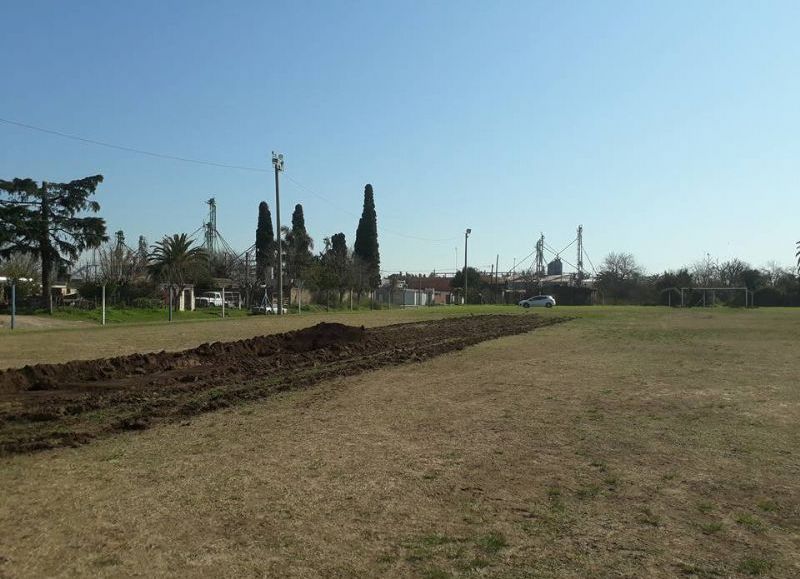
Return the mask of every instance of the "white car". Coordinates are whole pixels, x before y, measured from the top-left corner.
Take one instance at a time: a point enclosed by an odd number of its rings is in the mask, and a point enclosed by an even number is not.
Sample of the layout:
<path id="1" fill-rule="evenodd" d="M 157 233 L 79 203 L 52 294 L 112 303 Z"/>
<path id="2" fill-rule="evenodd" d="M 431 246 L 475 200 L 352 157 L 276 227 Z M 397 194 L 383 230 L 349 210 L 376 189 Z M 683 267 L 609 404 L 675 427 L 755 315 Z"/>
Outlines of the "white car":
<path id="1" fill-rule="evenodd" d="M 222 307 L 223 301 L 222 293 L 215 291 L 208 291 L 203 293 L 194 300 L 197 307 L 209 307 L 211 306 Z M 232 304 L 227 295 L 225 297 L 225 305 L 230 307 Z"/>
<path id="2" fill-rule="evenodd" d="M 519 305 L 525 308 L 534 307 L 545 307 L 550 308 L 556 305 L 556 301 L 553 296 L 547 295 L 538 295 L 520 301 L 518 305 Z"/>

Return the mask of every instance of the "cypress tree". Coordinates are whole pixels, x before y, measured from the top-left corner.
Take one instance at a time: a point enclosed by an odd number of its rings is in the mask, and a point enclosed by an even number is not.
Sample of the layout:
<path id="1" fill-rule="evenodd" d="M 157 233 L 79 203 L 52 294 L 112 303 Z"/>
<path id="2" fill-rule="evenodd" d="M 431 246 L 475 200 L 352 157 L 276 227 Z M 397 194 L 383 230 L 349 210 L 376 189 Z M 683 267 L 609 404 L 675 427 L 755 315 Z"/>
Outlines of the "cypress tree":
<path id="1" fill-rule="evenodd" d="M 274 232 L 270 210 L 267 203 L 263 201 L 259 205 L 259 210 L 257 227 L 256 232 L 256 279 L 260 282 L 268 283 L 267 277 L 270 267 L 274 267 L 275 261 L 275 243 Z"/>
<path id="2" fill-rule="evenodd" d="M 306 231 L 303 208 L 301 204 L 297 204 L 292 215 L 292 221 L 291 230 L 287 231 L 286 236 L 287 260 L 287 267 L 289 275 L 296 285 L 303 280 L 312 261 L 311 249 L 313 246 L 313 241 Z"/>
<path id="3" fill-rule="evenodd" d="M 366 288 L 375 289 L 380 285 L 380 263 L 377 228 L 377 219 L 372 184 L 366 184 L 364 191 L 364 199 L 362 215 L 357 228 L 354 249 L 354 255 L 364 267 L 366 276 Z"/>

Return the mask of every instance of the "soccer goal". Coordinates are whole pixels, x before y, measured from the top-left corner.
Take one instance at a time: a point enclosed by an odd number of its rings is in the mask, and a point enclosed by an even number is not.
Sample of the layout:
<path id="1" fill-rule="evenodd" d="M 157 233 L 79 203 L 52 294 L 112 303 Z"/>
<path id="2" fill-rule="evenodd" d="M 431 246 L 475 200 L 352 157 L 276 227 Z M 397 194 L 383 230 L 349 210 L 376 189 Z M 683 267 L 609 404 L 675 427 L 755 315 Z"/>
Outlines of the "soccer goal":
<path id="1" fill-rule="evenodd" d="M 753 306 L 753 292 L 746 287 L 695 287 L 693 288 L 680 288 L 681 307 L 710 307 L 719 303 L 719 296 L 727 296 L 728 298 L 724 303 L 727 305 L 735 305 L 737 295 L 741 295 L 743 299 L 742 305 L 747 308 Z"/>

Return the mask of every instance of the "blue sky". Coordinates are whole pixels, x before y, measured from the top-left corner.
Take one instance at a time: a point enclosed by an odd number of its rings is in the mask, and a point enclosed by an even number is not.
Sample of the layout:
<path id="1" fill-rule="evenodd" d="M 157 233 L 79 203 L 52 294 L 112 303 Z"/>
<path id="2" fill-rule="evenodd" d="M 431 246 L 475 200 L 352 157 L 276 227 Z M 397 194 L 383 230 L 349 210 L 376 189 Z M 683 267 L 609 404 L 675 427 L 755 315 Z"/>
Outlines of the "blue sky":
<path id="1" fill-rule="evenodd" d="M 317 241 L 342 230 L 353 243 L 365 182 L 375 187 L 383 268 L 389 271 L 450 270 L 463 261 L 463 230 L 471 226 L 470 263 L 488 270 L 498 253 L 502 271 L 530 253 L 541 231 L 557 250 L 573 240 L 578 223 L 584 225 L 586 250 L 596 266 L 608 251 L 630 251 L 651 273 L 699 260 L 708 252 L 721 259 L 737 256 L 759 266 L 769 260 L 791 264 L 800 225 L 800 2 L 231 2 L 28 2 L 5 3 L 0 58 L 6 88 L 0 93 L 0 117 L 112 143 L 174 155 L 269 169 L 271 149 L 287 156 L 282 191 L 283 220 L 288 223 L 293 203 L 303 203 L 309 231 Z M 98 197 L 111 232 L 122 228 L 131 240 L 144 233 L 152 242 L 167 233 L 195 231 L 203 221 L 209 196 L 218 199 L 218 228 L 233 246 L 243 249 L 253 243 L 259 200 L 275 201 L 271 174 L 188 164 L 89 145 L 0 123 L 0 177 L 66 180 L 100 172 L 106 177 Z M 572 247 L 564 257 L 575 262 Z"/>

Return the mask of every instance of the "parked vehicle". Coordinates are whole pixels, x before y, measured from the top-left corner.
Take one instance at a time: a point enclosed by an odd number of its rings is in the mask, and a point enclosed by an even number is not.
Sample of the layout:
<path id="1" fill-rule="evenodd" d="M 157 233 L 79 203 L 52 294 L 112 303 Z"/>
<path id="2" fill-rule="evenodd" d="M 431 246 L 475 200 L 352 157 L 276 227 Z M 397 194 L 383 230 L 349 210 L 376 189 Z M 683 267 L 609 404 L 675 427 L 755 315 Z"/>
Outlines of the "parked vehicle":
<path id="1" fill-rule="evenodd" d="M 267 304 L 263 303 L 259 305 L 253 305 L 250 310 L 252 314 L 258 314 L 262 315 L 266 314 L 268 315 L 273 314 L 277 314 L 277 303 Z M 286 313 L 285 308 L 283 313 Z"/>
<path id="2" fill-rule="evenodd" d="M 195 303 L 196 307 L 209 307 L 211 306 L 222 307 L 223 301 L 222 292 L 214 291 L 208 291 L 202 293 L 200 296 L 195 298 Z M 229 297 L 226 294 L 225 305 L 229 307 L 233 305 Z"/>
<path id="3" fill-rule="evenodd" d="M 518 305 L 519 305 L 525 308 L 534 307 L 545 307 L 550 308 L 556 305 L 556 301 L 553 296 L 547 295 L 538 295 L 520 301 Z"/>

